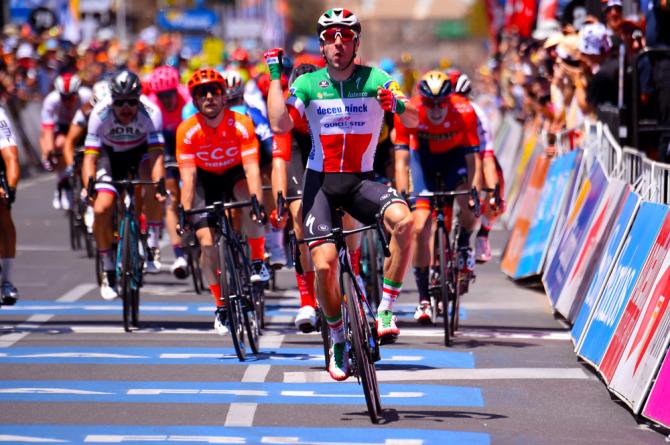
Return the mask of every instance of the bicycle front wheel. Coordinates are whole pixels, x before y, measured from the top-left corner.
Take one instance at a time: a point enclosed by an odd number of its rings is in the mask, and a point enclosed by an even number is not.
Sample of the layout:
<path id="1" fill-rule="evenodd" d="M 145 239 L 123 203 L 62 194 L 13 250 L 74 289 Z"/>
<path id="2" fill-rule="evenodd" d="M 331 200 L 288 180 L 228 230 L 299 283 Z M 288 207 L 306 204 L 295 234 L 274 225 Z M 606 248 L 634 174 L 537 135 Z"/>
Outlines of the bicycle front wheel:
<path id="1" fill-rule="evenodd" d="M 246 347 L 244 341 L 244 324 L 241 306 L 240 305 L 240 295 L 236 271 L 232 264 L 232 256 L 229 249 L 222 238 L 219 242 L 219 283 L 223 299 L 227 309 L 228 326 L 235 351 L 239 361 L 244 361 L 246 357 Z"/>
<path id="2" fill-rule="evenodd" d="M 450 332 L 451 334 L 449 305 L 450 297 L 450 287 L 449 282 L 450 278 L 449 271 L 448 246 L 444 227 L 438 226 L 436 234 L 438 241 L 437 245 L 438 251 L 439 266 L 438 270 L 439 274 L 439 281 L 441 292 L 441 296 L 443 307 L 443 316 L 444 338 L 445 346 L 450 346 Z"/>
<path id="3" fill-rule="evenodd" d="M 117 268 L 117 273 L 123 306 L 123 325 L 126 332 L 130 331 L 132 319 L 132 285 L 131 268 L 130 229 L 130 220 L 125 218 L 122 222 L 120 253 L 120 268 Z"/>
<path id="4" fill-rule="evenodd" d="M 343 279 L 346 292 L 346 301 L 349 325 L 353 349 L 352 364 L 363 386 L 369 416 L 372 422 L 376 424 L 379 420 L 379 414 L 381 410 L 381 398 L 378 386 L 372 351 L 372 346 L 369 341 L 375 341 L 369 333 L 369 326 L 363 312 L 360 300 L 360 296 L 356 291 L 348 273 Z"/>

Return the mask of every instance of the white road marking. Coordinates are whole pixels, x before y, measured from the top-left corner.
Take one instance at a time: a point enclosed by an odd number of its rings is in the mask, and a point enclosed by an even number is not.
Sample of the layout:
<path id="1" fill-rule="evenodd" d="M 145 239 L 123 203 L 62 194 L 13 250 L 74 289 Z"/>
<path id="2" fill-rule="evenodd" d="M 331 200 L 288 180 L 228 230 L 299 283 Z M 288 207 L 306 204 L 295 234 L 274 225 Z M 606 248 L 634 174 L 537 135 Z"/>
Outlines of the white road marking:
<path id="1" fill-rule="evenodd" d="M 30 316 L 24 323 L 21 323 L 11 328 L 15 332 L 0 336 L 0 348 L 7 348 L 11 347 L 16 343 L 36 330 L 40 328 L 41 324 L 50 320 L 54 316 L 50 314 L 38 314 Z"/>
<path id="2" fill-rule="evenodd" d="M 263 336 L 260 339 L 260 348 L 264 350 L 271 349 L 279 349 L 285 337 L 284 335 L 279 334 L 275 334 L 269 331 L 265 331 Z"/>
<path id="3" fill-rule="evenodd" d="M 47 182 L 53 179 L 53 175 L 47 174 L 40 176 L 21 181 L 20 181 L 17 187 L 19 191 L 26 189 L 40 183 Z"/>
<path id="4" fill-rule="evenodd" d="M 412 381 L 473 380 L 537 380 L 550 379 L 577 380 L 592 379 L 593 377 L 581 368 L 482 368 L 480 369 L 446 369 L 386 371 L 377 370 L 377 377 L 379 381 L 387 382 Z M 318 371 L 314 372 L 284 372 L 284 383 L 329 383 L 333 381 L 327 373 Z"/>
<path id="5" fill-rule="evenodd" d="M 113 443 L 136 442 L 187 442 L 192 443 L 197 442 L 206 443 L 229 444 L 243 444 L 247 443 L 246 439 L 242 437 L 228 436 L 199 436 L 191 435 L 187 436 L 183 435 L 87 435 L 83 442 L 96 443 Z"/>
<path id="6" fill-rule="evenodd" d="M 260 383 L 265 382 L 266 379 L 271 367 L 270 365 L 251 365 L 253 366 L 248 366 L 240 382 L 247 383 L 254 383 L 258 382 Z"/>
<path id="7" fill-rule="evenodd" d="M 33 245 L 17 244 L 16 248 L 18 252 L 60 252 L 71 251 L 71 248 L 66 246 L 53 246 L 37 245 Z"/>
<path id="8" fill-rule="evenodd" d="M 91 391 L 67 388 L 30 388 L 21 387 L 17 388 L 4 388 L 0 389 L 0 394 L 62 394 L 85 395 L 110 395 L 114 393 L 105 392 Z"/>
<path id="9" fill-rule="evenodd" d="M 231 403 L 223 426 L 230 427 L 249 427 L 253 426 L 253 422 L 257 408 L 257 403 Z"/>
<path id="10" fill-rule="evenodd" d="M 27 436 L 9 435 L 0 435 L 0 442 L 23 443 L 21 442 L 32 443 L 62 443 L 67 441 L 57 439 L 45 438 Z"/>
<path id="11" fill-rule="evenodd" d="M 90 291 L 98 287 L 96 284 L 90 283 L 84 283 L 76 286 L 56 300 L 56 302 L 61 303 L 72 303 L 77 301 L 80 299 Z"/>

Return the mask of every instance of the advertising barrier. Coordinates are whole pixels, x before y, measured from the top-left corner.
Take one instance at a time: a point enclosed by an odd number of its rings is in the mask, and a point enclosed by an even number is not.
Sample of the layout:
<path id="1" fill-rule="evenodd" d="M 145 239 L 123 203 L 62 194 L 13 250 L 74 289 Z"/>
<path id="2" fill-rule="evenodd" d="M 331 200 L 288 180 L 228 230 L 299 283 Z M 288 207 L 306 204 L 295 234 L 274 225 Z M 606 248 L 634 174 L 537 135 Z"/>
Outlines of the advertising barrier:
<path id="1" fill-rule="evenodd" d="M 519 215 L 515 222 L 503 259 L 501 266 L 502 271 L 512 278 L 515 275 L 517 266 L 519 262 L 531 224 L 531 221 L 540 198 L 543 186 L 549 166 L 550 162 L 549 158 L 542 156 L 537 156 L 532 166 L 528 185 L 524 190 L 521 200 Z"/>
<path id="2" fill-rule="evenodd" d="M 523 137 L 523 128 L 519 122 L 509 115 L 505 117 L 501 126 L 499 137 L 498 135 L 494 142 L 494 149 L 498 160 L 502 169 L 506 183 L 511 183 L 519 146 Z"/>
<path id="3" fill-rule="evenodd" d="M 632 321 L 628 326 L 636 324 L 630 335 L 623 331 L 620 338 L 627 343 L 616 368 L 609 387 L 611 391 L 621 398 L 636 414 L 640 412 L 644 398 L 650 387 L 653 379 L 666 353 L 670 339 L 670 314 L 668 310 L 670 283 L 670 255 L 667 255 L 670 235 L 670 218 L 668 218 L 664 227 L 664 247 L 659 248 L 657 258 L 651 257 L 650 262 L 657 261 L 664 249 L 666 254 L 663 261 L 649 268 L 653 269 L 650 273 L 653 286 L 648 287 L 643 291 L 637 305 L 631 300 L 628 305 L 626 314 L 631 319 L 637 319 L 636 323 Z M 616 361 L 616 353 L 620 343 L 613 344 L 612 361 Z M 665 402 L 670 405 L 670 398 Z"/>
<path id="4" fill-rule="evenodd" d="M 628 185 L 621 180 L 611 179 L 594 213 L 587 232 L 581 245 L 582 247 L 575 252 L 574 264 L 564 283 L 556 303 L 556 310 L 570 322 L 574 322 L 578 312 L 584 300 L 588 286 L 595 272 L 597 264 L 597 259 L 601 257 L 607 240 L 614 226 L 615 219 L 619 214 L 627 196 Z"/>
<path id="5" fill-rule="evenodd" d="M 591 167 L 588 177 L 584 182 L 567 222 L 565 231 L 558 245 L 557 252 L 552 261 L 545 270 L 542 281 L 553 306 L 555 306 L 564 283 L 568 280 L 568 275 L 583 242 L 594 212 L 608 184 L 607 176 L 599 162 L 595 162 Z"/>
<path id="6" fill-rule="evenodd" d="M 665 359 L 654 384 L 652 388 L 644 409 L 642 414 L 647 418 L 664 427 L 670 428 L 670 353 L 666 353 Z"/>
<path id="7" fill-rule="evenodd" d="M 629 340 L 644 310 L 653 290 L 655 291 L 660 279 L 666 275 L 661 267 L 663 265 L 667 268 L 666 257 L 670 248 L 670 214 L 666 218 L 652 247 L 622 315 L 621 320 L 617 326 L 611 341 L 603 358 L 600 371 L 605 381 L 610 383 Z"/>
<path id="8" fill-rule="evenodd" d="M 643 202 L 640 206 L 634 221 L 618 259 L 614 266 L 597 305 L 593 311 L 591 323 L 587 326 L 581 346 L 577 352 L 584 360 L 599 368 L 602 358 L 619 322 L 632 290 L 668 212 L 668 208 L 664 205 L 653 203 Z"/>
<path id="9" fill-rule="evenodd" d="M 512 174 L 512 180 L 505 184 L 511 184 L 510 189 L 505 191 L 506 199 L 508 204 L 506 213 L 512 222 L 518 217 L 518 213 L 521 207 L 521 199 L 528 183 L 529 179 L 529 166 L 533 166 L 542 151 L 537 136 L 533 134 L 526 139 L 520 152 L 520 157 L 517 161 L 517 168 Z"/>
<path id="10" fill-rule="evenodd" d="M 608 239 L 604 254 L 599 261 L 593 278 L 590 283 L 583 303 L 574 324 L 571 332 L 571 336 L 577 350 L 581 345 L 581 341 L 586 327 L 591 321 L 594 309 L 598 303 L 605 285 L 610 275 L 613 264 L 617 261 L 623 245 L 625 238 L 629 231 L 634 219 L 641 200 L 637 194 L 630 191 L 630 187 L 626 185 L 626 193 L 625 202 L 621 211 L 615 221 L 614 226 Z"/>
<path id="11" fill-rule="evenodd" d="M 571 151 L 552 160 L 547 175 L 541 194 L 541 199 L 535 212 L 517 269 L 512 278 L 517 279 L 533 276 L 541 273 L 549 244 L 556 229 L 557 217 L 567 198 L 568 185 L 576 169 L 576 163 L 581 161 L 581 151 Z"/>

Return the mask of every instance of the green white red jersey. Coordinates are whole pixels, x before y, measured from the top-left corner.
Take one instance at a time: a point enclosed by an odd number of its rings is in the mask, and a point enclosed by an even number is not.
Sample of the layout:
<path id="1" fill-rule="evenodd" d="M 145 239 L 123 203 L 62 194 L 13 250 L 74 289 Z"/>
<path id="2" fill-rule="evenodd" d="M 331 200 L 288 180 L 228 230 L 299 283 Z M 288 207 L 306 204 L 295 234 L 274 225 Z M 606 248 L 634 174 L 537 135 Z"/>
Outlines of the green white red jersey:
<path id="1" fill-rule="evenodd" d="M 304 74 L 297 78 L 291 87 L 287 103 L 292 113 L 291 107 L 308 121 L 312 142 L 312 147 L 306 168 L 321 172 L 368 172 L 373 170 L 374 157 L 383 122 L 384 112 L 377 99 L 377 88 L 381 87 L 391 90 L 398 99 L 407 102 L 396 81 L 384 71 L 373 67 L 357 65 L 350 79 L 341 82 L 331 79 L 326 68 L 310 73 Z"/>

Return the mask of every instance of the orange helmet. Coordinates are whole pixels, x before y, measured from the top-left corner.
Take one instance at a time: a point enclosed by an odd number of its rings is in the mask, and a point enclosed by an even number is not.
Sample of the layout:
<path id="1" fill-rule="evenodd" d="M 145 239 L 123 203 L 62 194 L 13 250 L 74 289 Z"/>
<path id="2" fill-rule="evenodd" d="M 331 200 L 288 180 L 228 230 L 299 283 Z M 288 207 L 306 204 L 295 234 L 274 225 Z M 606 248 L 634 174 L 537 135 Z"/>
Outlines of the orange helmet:
<path id="1" fill-rule="evenodd" d="M 193 96 L 193 91 L 195 87 L 202 85 L 213 83 L 219 83 L 223 91 L 225 91 L 226 82 L 223 76 L 217 71 L 211 68 L 202 68 L 195 71 L 189 80 L 188 85 L 189 93 Z"/>

